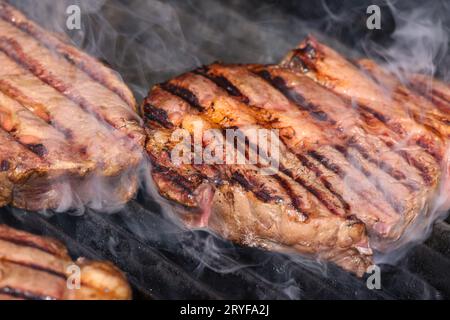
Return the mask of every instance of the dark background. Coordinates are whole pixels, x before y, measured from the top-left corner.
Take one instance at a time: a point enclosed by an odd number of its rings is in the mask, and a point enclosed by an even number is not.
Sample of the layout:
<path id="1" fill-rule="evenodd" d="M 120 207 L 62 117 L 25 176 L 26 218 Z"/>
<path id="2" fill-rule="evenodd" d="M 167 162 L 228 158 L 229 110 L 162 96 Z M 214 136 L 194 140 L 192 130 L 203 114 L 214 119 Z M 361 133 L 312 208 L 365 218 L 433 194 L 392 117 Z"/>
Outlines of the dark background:
<path id="1" fill-rule="evenodd" d="M 448 66 L 450 61 L 447 48 L 450 25 L 450 1 L 396 0 L 387 1 L 371 0 L 312 0 L 308 1 L 294 0 L 168 0 L 164 1 L 148 0 L 12 0 L 15 4 L 48 28 L 67 33 L 74 42 L 110 65 L 121 74 L 140 99 L 151 85 L 165 80 L 180 73 L 217 60 L 232 63 L 276 63 L 309 33 L 317 35 L 331 45 L 349 55 L 368 55 L 405 66 L 437 72 L 440 77 L 448 78 Z M 82 14 L 82 30 L 68 31 L 65 25 L 66 16 L 65 11 L 69 4 L 79 4 Z M 381 30 L 370 30 L 366 27 L 367 7 L 375 3 L 381 7 Z"/>

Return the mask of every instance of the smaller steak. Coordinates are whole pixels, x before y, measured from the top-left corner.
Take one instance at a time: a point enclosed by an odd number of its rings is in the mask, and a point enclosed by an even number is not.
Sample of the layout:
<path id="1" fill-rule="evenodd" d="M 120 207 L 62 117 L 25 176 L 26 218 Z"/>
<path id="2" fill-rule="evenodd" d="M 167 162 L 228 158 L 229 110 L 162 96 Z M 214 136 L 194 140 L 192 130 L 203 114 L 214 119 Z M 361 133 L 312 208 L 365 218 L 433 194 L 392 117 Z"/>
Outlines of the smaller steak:
<path id="1" fill-rule="evenodd" d="M 75 263 L 70 258 L 65 247 L 60 243 L 52 239 L 38 236 L 14 229 L 4 225 L 0 225 L 0 299 L 51 300 L 88 300 L 92 299 L 101 300 L 123 300 L 131 298 L 131 290 L 124 275 L 118 269 L 108 262 L 89 261 L 80 257 Z M 78 271 L 81 278 L 76 279 Z"/>

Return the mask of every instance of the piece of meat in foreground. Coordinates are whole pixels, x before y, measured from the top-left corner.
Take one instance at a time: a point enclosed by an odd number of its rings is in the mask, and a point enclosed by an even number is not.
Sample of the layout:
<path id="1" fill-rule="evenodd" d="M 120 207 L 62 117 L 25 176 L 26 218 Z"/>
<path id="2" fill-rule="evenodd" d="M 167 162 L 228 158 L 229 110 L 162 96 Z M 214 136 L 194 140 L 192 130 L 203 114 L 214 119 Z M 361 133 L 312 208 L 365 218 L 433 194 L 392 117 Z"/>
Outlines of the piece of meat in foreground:
<path id="1" fill-rule="evenodd" d="M 116 74 L 91 57 L 40 27 L 4 1 L 0 1 L 0 91 L 0 163 L 0 205 L 12 204 L 17 207 L 29 210 L 53 209 L 64 210 L 76 205 L 89 204 L 96 208 L 105 203 L 120 205 L 132 198 L 137 190 L 137 168 L 142 160 L 145 134 L 135 110 L 135 101 L 130 91 Z"/>
<path id="2" fill-rule="evenodd" d="M 131 298 L 131 289 L 124 275 L 114 266 L 108 262 L 91 261 L 81 258 L 74 262 L 70 258 L 66 249 L 62 244 L 52 239 L 38 236 L 22 231 L 17 230 L 4 225 L 0 225 L 0 300 L 6 300 L 106 300 L 125 300 Z"/>

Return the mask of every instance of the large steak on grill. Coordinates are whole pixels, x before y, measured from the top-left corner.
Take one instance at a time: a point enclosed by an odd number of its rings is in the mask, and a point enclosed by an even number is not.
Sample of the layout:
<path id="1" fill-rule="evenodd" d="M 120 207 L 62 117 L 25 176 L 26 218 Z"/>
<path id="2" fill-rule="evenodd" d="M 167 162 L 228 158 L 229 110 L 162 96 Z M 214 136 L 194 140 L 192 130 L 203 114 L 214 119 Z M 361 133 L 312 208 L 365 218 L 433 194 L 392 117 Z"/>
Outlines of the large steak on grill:
<path id="1" fill-rule="evenodd" d="M 141 112 L 149 128 L 147 151 L 153 164 L 153 177 L 160 194 L 174 202 L 188 224 L 198 227 L 209 227 L 228 238 L 240 243 L 287 251 L 296 251 L 328 259 L 360 275 L 371 262 L 372 249 L 387 251 L 398 247 L 409 239 L 404 233 L 424 222 L 439 190 L 448 198 L 448 190 L 442 189 L 447 166 L 449 125 L 448 114 L 435 106 L 433 102 L 404 86 L 392 75 L 370 61 L 360 61 L 359 67 L 313 38 L 308 38 L 279 65 L 225 65 L 217 63 L 189 72 L 153 88 L 142 105 Z M 227 157 L 225 134 L 229 129 L 244 132 L 253 129 L 275 129 L 279 135 L 279 156 L 277 170 L 262 175 L 259 164 L 208 163 L 192 161 L 174 163 L 173 155 L 179 146 L 181 132 L 188 132 L 194 145 L 187 147 L 196 154 L 195 136 L 200 136 L 202 151 L 225 140 L 223 158 Z M 241 152 L 246 158 L 250 151 L 261 146 L 250 134 Z M 222 136 L 208 136 L 208 129 L 218 129 Z"/>

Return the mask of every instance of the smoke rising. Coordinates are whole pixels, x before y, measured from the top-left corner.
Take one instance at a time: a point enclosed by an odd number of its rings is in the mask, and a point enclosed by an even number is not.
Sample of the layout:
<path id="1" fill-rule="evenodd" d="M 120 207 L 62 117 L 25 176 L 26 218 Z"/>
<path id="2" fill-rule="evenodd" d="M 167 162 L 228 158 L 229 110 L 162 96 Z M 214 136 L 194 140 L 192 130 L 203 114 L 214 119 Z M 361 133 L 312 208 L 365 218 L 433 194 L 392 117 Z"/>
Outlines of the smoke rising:
<path id="1" fill-rule="evenodd" d="M 345 1 L 340 5 L 332 1 L 311 2 L 283 1 L 229 1 L 225 2 L 212 0 L 166 1 L 143 1 L 73 0 L 51 1 L 16 0 L 10 2 L 48 29 L 64 34 L 76 45 L 108 64 L 122 76 L 140 102 L 151 86 L 184 72 L 218 60 L 230 63 L 276 63 L 308 34 L 313 33 L 335 48 L 353 58 L 368 56 L 381 62 L 401 78 L 406 72 L 423 72 L 436 75 L 445 80 L 450 80 L 448 47 L 449 43 L 450 5 L 444 1 L 429 3 L 418 1 Z M 206 268 L 221 273 L 235 272 L 250 266 L 236 260 L 228 259 L 223 253 L 224 249 L 211 240 L 214 236 L 200 236 L 196 233 L 188 231 L 178 223 L 176 227 L 170 225 L 158 231 L 138 224 L 128 225 L 141 238 L 167 240 L 169 234 L 174 238 L 170 241 L 161 241 L 161 247 L 167 251 L 182 252 L 193 257 L 197 264 L 195 274 L 201 274 Z M 406 242 L 411 246 L 422 239 L 431 231 L 432 221 L 441 217 L 448 208 L 436 205 L 429 217 L 416 226 L 419 230 L 410 232 Z M 328 274 L 327 266 L 294 255 L 285 266 L 287 273 L 300 265 L 315 273 Z M 377 3 L 382 7 L 382 30 L 368 31 L 365 22 L 367 5 Z M 171 206 L 156 193 L 148 172 L 144 167 L 141 177 L 142 186 L 158 203 L 169 216 L 175 216 Z M 117 211 L 121 207 L 108 207 L 104 200 L 107 196 L 108 191 L 103 182 L 95 183 L 85 188 L 90 193 L 102 190 L 92 207 L 100 211 Z M 81 30 L 66 30 L 66 8 L 74 4 L 81 6 L 82 24 Z M 277 281 L 289 298 L 301 297 L 301 285 L 290 279 L 265 279 L 262 274 L 260 281 Z M 403 245 L 400 251 L 379 257 L 378 262 L 393 263 L 406 251 Z M 68 203 L 61 203 L 60 212 L 69 208 Z M 438 199 L 435 204 L 444 203 L 443 199 Z M 72 190 L 67 189 L 67 194 L 72 194 Z M 182 250 L 177 249 L 181 242 Z M 186 241 L 186 233 L 190 238 Z"/>
<path id="2" fill-rule="evenodd" d="M 395 19 L 396 28 L 390 37 L 388 46 L 380 46 L 373 42 L 364 44 L 364 52 L 370 56 L 376 56 L 385 61 L 392 71 L 397 71 L 397 75 L 401 75 L 400 71 L 417 72 L 429 74 L 437 74 L 445 80 L 448 80 L 448 53 L 450 20 L 448 14 L 441 14 L 450 10 L 449 3 L 445 1 L 437 1 L 421 6 L 417 3 L 398 1 L 392 1 L 387 3 Z"/>

